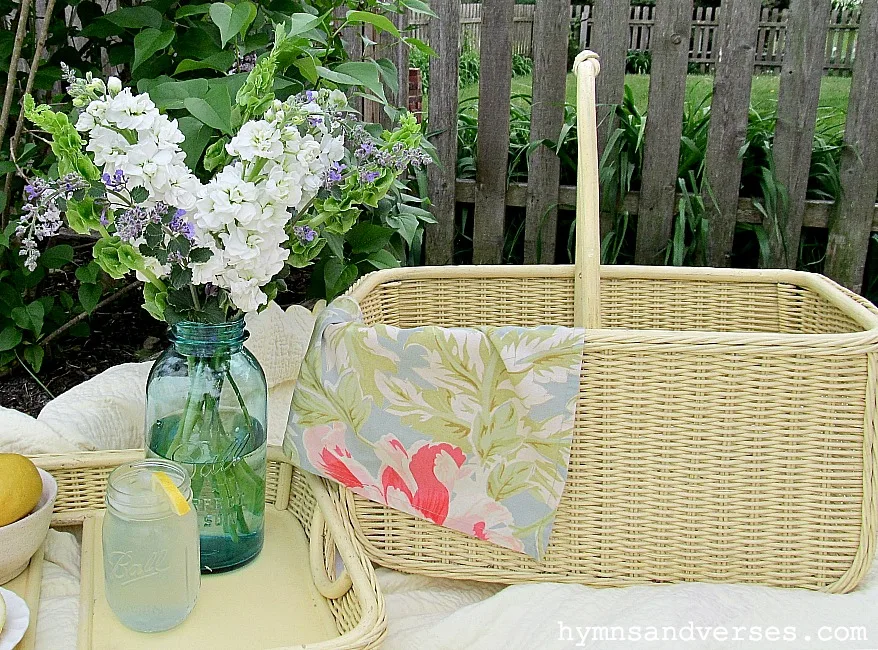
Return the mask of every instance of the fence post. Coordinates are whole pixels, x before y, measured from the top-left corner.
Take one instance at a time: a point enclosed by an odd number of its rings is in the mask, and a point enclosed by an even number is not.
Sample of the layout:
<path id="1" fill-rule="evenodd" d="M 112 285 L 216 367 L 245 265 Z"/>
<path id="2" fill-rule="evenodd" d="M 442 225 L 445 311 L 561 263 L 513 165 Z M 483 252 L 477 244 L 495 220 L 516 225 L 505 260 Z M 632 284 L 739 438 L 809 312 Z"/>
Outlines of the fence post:
<path id="1" fill-rule="evenodd" d="M 426 260 L 429 265 L 450 264 L 453 260 L 453 253 L 456 199 L 455 183 L 456 179 L 459 43 L 460 35 L 460 4 L 456 2 L 439 2 L 433 7 L 437 16 L 429 20 L 429 36 L 431 45 L 441 56 L 430 59 L 429 72 L 428 131 L 434 134 L 430 139 L 437 151 L 439 163 L 427 167 L 429 191 L 432 203 L 431 211 L 438 223 L 426 226 Z"/>
<path id="2" fill-rule="evenodd" d="M 705 173 L 709 191 L 704 192 L 704 200 L 709 212 L 709 242 L 708 265 L 729 267 L 734 237 L 742 163 L 739 152 L 746 138 L 752 77 L 755 60 L 755 46 L 762 0 L 725 0 L 719 12 L 715 77 L 711 108 Z"/>
<path id="3" fill-rule="evenodd" d="M 485 0 L 482 4 L 482 41 L 487 47 L 480 47 L 479 111 L 477 142 L 476 187 L 473 240 L 473 262 L 477 264 L 499 263 L 502 258 L 504 239 L 506 187 L 509 147 L 509 133 L 511 77 L 511 36 L 513 25 L 514 0 Z"/>
<path id="4" fill-rule="evenodd" d="M 785 36 L 786 41 L 778 96 L 777 115 L 773 150 L 776 180 L 786 189 L 787 199 L 779 203 L 775 214 L 769 214 L 765 224 L 769 245 L 769 258 L 761 260 L 761 266 L 794 268 L 797 262 L 814 134 L 824 62 L 825 47 L 831 3 L 826 0 L 793 0 Z"/>
<path id="5" fill-rule="evenodd" d="M 376 49 L 376 58 L 385 58 L 391 61 L 397 69 L 396 88 L 385 82 L 383 84 L 386 98 L 391 105 L 397 107 L 406 107 L 408 103 L 408 77 L 409 55 L 408 46 L 388 32 L 382 32 L 378 39 L 378 45 Z M 390 18 L 395 27 L 401 31 L 406 27 L 406 13 L 391 13 Z M 379 105 L 378 110 L 378 121 L 388 130 L 392 128 L 392 122 L 386 112 Z"/>
<path id="6" fill-rule="evenodd" d="M 362 25 L 346 25 L 341 32 L 341 37 L 346 51 L 351 61 L 361 61 L 363 57 Z M 353 96 L 348 100 L 352 108 L 362 115 L 364 108 L 364 102 L 362 97 Z M 337 7 L 334 11 L 334 17 L 339 24 L 344 23 L 347 11 L 347 7 Z"/>
<path id="7" fill-rule="evenodd" d="M 686 78 L 692 15 L 692 0 L 658 0 L 655 11 L 655 23 L 651 37 L 652 65 L 649 89 L 649 113 L 645 128 L 642 184 L 636 241 L 635 260 L 637 264 L 653 264 L 662 262 L 661 255 L 671 238 L 682 125 L 682 116 L 686 87 Z"/>
<path id="8" fill-rule="evenodd" d="M 566 88 L 566 69 L 567 47 L 570 25 L 570 0 L 543 0 L 535 6 L 533 29 L 533 42 L 539 45 L 534 51 L 533 89 L 530 134 L 531 142 L 544 139 L 557 140 L 563 123 Z M 524 250 L 524 263 L 554 262 L 555 257 L 560 169 L 560 159 L 553 150 L 546 146 L 540 146 L 531 153 L 528 163 L 528 176 Z"/>
<path id="9" fill-rule="evenodd" d="M 601 73 L 596 79 L 597 120 L 598 128 L 598 160 L 601 160 L 606 145 L 618 124 L 615 111 L 617 105 L 621 104 L 624 92 L 626 58 L 630 35 L 629 21 L 631 14 L 630 0 L 597 0 L 594 7 L 594 17 L 591 48 L 601 57 Z M 612 230 L 619 190 L 617 183 L 606 183 L 601 189 L 601 238 L 605 236 Z M 642 11 L 642 6 L 634 8 Z"/>
<path id="10" fill-rule="evenodd" d="M 878 92 L 878 0 L 863 0 L 859 37 L 854 65 L 840 166 L 841 197 L 830 216 L 828 244 L 825 265 L 825 274 L 858 293 L 861 289 L 878 189 L 878 124 L 874 117 L 874 102 Z"/>

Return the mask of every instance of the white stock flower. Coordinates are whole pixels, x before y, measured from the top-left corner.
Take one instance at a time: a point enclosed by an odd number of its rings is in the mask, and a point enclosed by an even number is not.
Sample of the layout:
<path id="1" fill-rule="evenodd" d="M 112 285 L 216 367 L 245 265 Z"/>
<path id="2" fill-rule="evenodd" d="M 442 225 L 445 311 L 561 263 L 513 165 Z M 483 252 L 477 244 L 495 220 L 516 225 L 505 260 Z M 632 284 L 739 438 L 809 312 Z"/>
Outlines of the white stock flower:
<path id="1" fill-rule="evenodd" d="M 212 252 L 211 256 L 205 263 L 191 263 L 190 267 L 192 271 L 192 280 L 193 284 L 200 285 L 211 283 L 219 286 L 218 276 L 225 270 L 226 266 L 225 256 L 221 250 L 213 243 L 211 237 L 209 243 L 196 233 L 196 242 L 200 246 L 209 248 Z"/>
<path id="2" fill-rule="evenodd" d="M 283 147 L 277 130 L 274 125 L 264 120 L 256 120 L 245 123 L 238 132 L 226 146 L 228 153 L 233 156 L 239 156 L 242 160 L 251 161 L 257 157 L 274 160 L 283 155 Z"/>
<path id="3" fill-rule="evenodd" d="M 347 96 L 341 91 L 337 89 L 330 91 L 328 98 L 328 104 L 330 108 L 337 109 L 343 108 L 347 106 Z"/>
<path id="4" fill-rule="evenodd" d="M 257 278 L 246 279 L 241 277 L 236 270 L 230 269 L 223 274 L 222 281 L 224 287 L 228 289 L 232 302 L 241 310 L 245 312 L 256 312 L 260 306 L 267 303 L 267 296 L 261 289 L 260 282 Z"/>
<path id="5" fill-rule="evenodd" d="M 86 150 L 93 153 L 94 162 L 96 166 L 103 166 L 114 171 L 119 168 L 120 162 L 127 162 L 129 150 L 131 146 L 122 135 L 101 125 L 96 125 L 91 130 Z"/>
<path id="6" fill-rule="evenodd" d="M 159 115 L 158 111 L 147 94 L 133 95 L 130 88 L 126 88 L 107 101 L 106 118 L 110 123 L 122 129 L 131 129 L 140 130 L 150 128 Z"/>
<path id="7" fill-rule="evenodd" d="M 223 243 L 225 252 L 232 258 L 236 258 L 240 260 L 245 260 L 257 258 L 260 254 L 260 246 L 265 240 L 258 231 L 251 231 L 238 227 L 232 227 L 228 231 L 219 234 L 219 238 Z"/>
<path id="8" fill-rule="evenodd" d="M 334 137 L 326 133 L 321 140 L 320 144 L 321 148 L 321 162 L 328 168 L 333 162 L 337 162 L 342 160 L 344 156 L 344 139 L 342 136 Z"/>
<path id="9" fill-rule="evenodd" d="M 295 170 L 286 170 L 281 166 L 275 166 L 269 171 L 268 178 L 264 181 L 263 190 L 268 198 L 274 203 L 281 204 L 284 208 L 296 206 L 300 202 L 302 198 L 301 175 Z"/>

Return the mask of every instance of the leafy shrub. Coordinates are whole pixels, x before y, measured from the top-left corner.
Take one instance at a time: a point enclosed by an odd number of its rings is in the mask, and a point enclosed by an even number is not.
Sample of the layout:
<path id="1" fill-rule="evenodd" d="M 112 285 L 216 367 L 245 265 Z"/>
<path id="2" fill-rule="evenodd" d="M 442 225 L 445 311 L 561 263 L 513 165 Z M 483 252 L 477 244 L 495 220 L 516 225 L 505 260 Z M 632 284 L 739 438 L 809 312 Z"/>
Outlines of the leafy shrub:
<path id="1" fill-rule="evenodd" d="M 78 266 L 74 264 L 74 248 L 68 244 L 56 244 L 45 249 L 39 259 L 35 271 L 28 271 L 24 266 L 24 258 L 14 240 L 15 222 L 7 225 L 0 235 L 0 371 L 17 362 L 26 363 L 33 372 L 40 372 L 44 357 L 43 341 L 71 318 L 85 311 L 89 313 L 96 307 L 103 293 L 102 275 L 94 262 Z M 58 290 L 55 286 L 61 269 L 73 271 L 79 284 L 76 296 L 66 289 Z M 86 336 L 89 331 L 88 322 L 82 321 L 68 331 L 71 335 Z"/>
<path id="2" fill-rule="evenodd" d="M 651 51 L 645 50 L 628 50 L 626 57 L 626 73 L 631 74 L 649 74 L 651 70 Z"/>
<path id="3" fill-rule="evenodd" d="M 462 87 L 477 83 L 479 79 L 480 65 L 479 52 L 475 49 L 466 41 L 462 49 L 459 60 L 458 75 L 459 86 Z"/>
<path id="4" fill-rule="evenodd" d="M 533 74 L 533 60 L 527 56 L 521 55 L 516 53 L 512 55 L 512 72 L 513 76 L 527 76 Z"/>
<path id="5" fill-rule="evenodd" d="M 313 21 L 309 33 L 317 47 L 304 38 L 283 56 L 284 75 L 273 86 L 279 100 L 314 86 L 338 87 L 386 103 L 382 81 L 392 87 L 397 75 L 389 60 L 349 62 L 333 16 L 336 8 L 345 11 L 351 24 L 372 24 L 380 30 L 396 30 L 380 12 L 394 8 L 373 0 L 363 0 L 351 11 L 346 0 L 273 0 L 269 2 L 251 2 L 190 4 L 180 0 L 121 0 L 112 12 L 94 0 L 59 0 L 49 24 L 47 46 L 42 56 L 33 91 L 39 101 L 50 101 L 63 113 L 73 108 L 52 93 L 61 76 L 61 62 L 71 63 L 79 72 L 106 76 L 106 65 L 116 66 L 123 83 L 135 85 L 140 92 L 148 91 L 159 108 L 176 118 L 185 136 L 186 163 L 199 174 L 214 167 L 222 157 L 233 107 L 232 101 L 257 57 L 267 50 L 275 23 L 293 20 Z M 56 269 L 39 266 L 32 274 L 22 267 L 14 225 L 0 219 L 0 373 L 20 357 L 37 371 L 43 359 L 42 343 L 71 317 L 94 310 L 107 279 L 90 264 L 75 269 L 79 287 L 70 277 L 70 291 L 52 292 Z M 362 231 L 340 240 L 325 256 L 344 260 L 341 266 L 346 282 L 373 268 L 363 260 L 380 258 L 384 267 L 419 261 L 424 224 L 430 217 L 422 208 L 425 184 L 422 178 L 413 178 L 409 188 L 395 190 L 396 207 L 381 204 L 361 219 L 383 229 L 381 251 L 360 252 L 375 245 L 361 242 Z M 5 219 L 16 217 L 21 205 L 22 175 L 50 177 L 57 176 L 56 158 L 43 141 L 25 131 L 16 161 L 23 172 L 8 177 L 8 198 L 0 181 L 0 208 L 6 207 Z M 0 15 L 12 16 L 12 30 L 0 31 L 0 67 L 5 71 L 14 65 L 20 70 L 15 88 L 19 94 L 25 87 L 28 68 L 10 60 L 18 3 L 13 0 L 0 0 Z M 74 270 L 65 245 L 45 248 L 43 255 L 53 265 L 65 264 L 65 272 Z M 12 162 L 9 136 L 0 143 L 0 177 L 18 169 Z M 37 37 L 30 29 L 22 47 L 22 60 L 32 60 Z M 403 0 L 393 5 L 423 12 L 427 5 L 415 0 Z M 402 36 L 413 52 L 430 52 L 420 41 Z M 14 129 L 21 100 L 14 101 L 8 136 Z M 66 330 L 66 334 L 87 334 L 86 321 Z M 326 293 L 328 287 L 321 285 L 316 290 Z"/>

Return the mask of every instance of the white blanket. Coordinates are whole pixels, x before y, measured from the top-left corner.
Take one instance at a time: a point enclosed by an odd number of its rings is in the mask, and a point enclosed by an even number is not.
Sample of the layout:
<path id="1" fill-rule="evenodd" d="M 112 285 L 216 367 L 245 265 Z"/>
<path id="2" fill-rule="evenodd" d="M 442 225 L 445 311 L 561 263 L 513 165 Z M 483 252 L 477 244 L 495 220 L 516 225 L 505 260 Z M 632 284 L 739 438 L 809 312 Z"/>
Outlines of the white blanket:
<path id="1" fill-rule="evenodd" d="M 878 564 L 855 592 L 843 595 L 738 585 L 685 584 L 596 590 L 576 585 L 541 584 L 502 586 L 411 576 L 380 568 L 379 580 L 386 596 L 389 624 L 388 650 L 525 650 L 549 648 L 580 648 L 618 650 L 715 649 L 866 650 L 878 648 Z M 143 392 L 149 364 L 126 364 L 111 369 L 50 402 L 37 419 L 0 407 L 0 451 L 36 453 L 142 446 Z M 295 374 L 309 334 L 307 311 L 272 308 L 247 323 L 253 337 L 247 344 L 265 368 L 270 390 L 269 441 L 279 445 Z M 48 540 L 37 631 L 38 650 L 63 650 L 76 648 L 80 549 L 73 535 L 51 531 Z"/>

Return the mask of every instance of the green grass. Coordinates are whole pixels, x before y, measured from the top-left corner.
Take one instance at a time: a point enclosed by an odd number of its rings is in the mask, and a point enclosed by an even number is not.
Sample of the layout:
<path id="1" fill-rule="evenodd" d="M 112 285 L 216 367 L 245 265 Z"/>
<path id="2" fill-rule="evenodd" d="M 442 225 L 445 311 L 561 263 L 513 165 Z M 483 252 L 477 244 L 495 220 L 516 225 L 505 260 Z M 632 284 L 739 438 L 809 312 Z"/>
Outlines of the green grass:
<path id="1" fill-rule="evenodd" d="M 845 115 L 850 90 L 851 78 L 832 76 L 822 78 L 819 107 L 824 110 L 837 112 L 841 115 Z M 779 79 L 778 75 L 760 75 L 753 78 L 751 94 L 751 104 L 756 110 L 769 112 L 776 107 Z M 686 86 L 687 100 L 697 103 L 703 101 L 711 92 L 714 78 L 710 75 L 688 75 Z M 626 84 L 630 86 L 639 109 L 644 110 L 648 107 L 649 75 L 626 75 Z M 531 95 L 532 79 L 529 75 L 512 79 L 512 95 Z M 567 103 L 575 103 L 575 79 L 572 73 L 567 78 Z M 478 83 L 461 88 L 460 95 L 461 100 L 478 96 Z"/>

